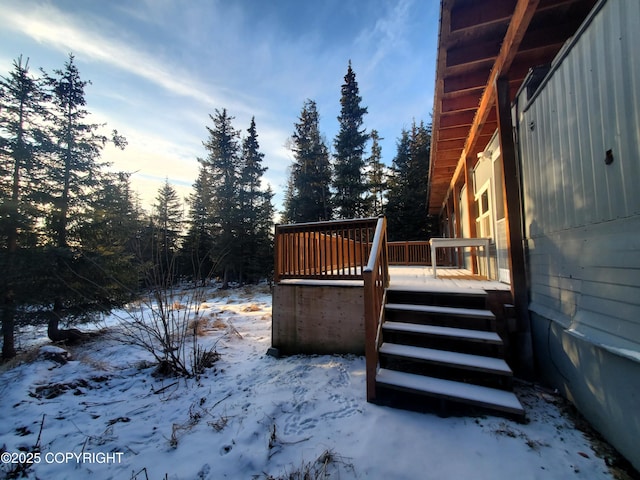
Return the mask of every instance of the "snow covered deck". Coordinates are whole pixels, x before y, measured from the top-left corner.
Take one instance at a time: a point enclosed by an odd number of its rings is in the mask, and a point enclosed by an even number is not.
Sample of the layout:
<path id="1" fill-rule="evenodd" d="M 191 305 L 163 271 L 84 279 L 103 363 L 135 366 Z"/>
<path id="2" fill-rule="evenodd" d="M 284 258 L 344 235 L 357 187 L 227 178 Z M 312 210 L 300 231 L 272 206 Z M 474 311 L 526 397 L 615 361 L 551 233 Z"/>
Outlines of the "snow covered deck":
<path id="1" fill-rule="evenodd" d="M 423 290 L 434 291 L 438 290 L 447 291 L 472 290 L 500 290 L 509 291 L 511 287 L 507 284 L 492 280 L 488 280 L 484 277 L 472 274 L 471 270 L 456 268 L 442 267 L 438 267 L 438 278 L 433 278 L 431 267 L 419 266 L 389 266 L 390 285 L 389 289 L 402 290 Z"/>
<path id="2" fill-rule="evenodd" d="M 308 353 L 349 353 L 364 354 L 364 284 L 363 280 L 309 279 L 282 279 L 274 285 L 273 306 L 273 345 L 285 354 Z M 390 290 L 411 291 L 468 293 L 472 290 L 484 295 L 484 291 L 493 292 L 509 292 L 509 286 L 496 281 L 489 281 L 480 276 L 472 274 L 469 270 L 443 267 L 438 270 L 438 278 L 433 278 L 430 266 L 389 266 Z"/>

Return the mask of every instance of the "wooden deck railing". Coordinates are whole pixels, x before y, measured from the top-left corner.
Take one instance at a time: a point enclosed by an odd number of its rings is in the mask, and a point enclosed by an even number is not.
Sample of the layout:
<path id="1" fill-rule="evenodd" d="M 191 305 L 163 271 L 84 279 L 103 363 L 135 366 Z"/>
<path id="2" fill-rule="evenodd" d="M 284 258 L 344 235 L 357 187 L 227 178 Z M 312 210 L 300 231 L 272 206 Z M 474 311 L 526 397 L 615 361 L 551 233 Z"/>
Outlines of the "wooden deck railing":
<path id="1" fill-rule="evenodd" d="M 378 345 L 384 312 L 385 292 L 389 284 L 389 257 L 385 217 L 364 219 L 285 225 L 276 225 L 275 244 L 275 282 L 288 279 L 363 280 L 364 290 L 364 315 L 367 398 L 370 402 L 375 399 L 375 379 L 378 362 Z"/>
<path id="2" fill-rule="evenodd" d="M 287 279 L 361 280 L 363 279 L 363 270 L 368 260 L 378 220 L 374 218 L 284 225 L 277 225 L 275 232 L 275 267 L 274 278 L 275 282 Z"/>
<path id="3" fill-rule="evenodd" d="M 386 218 L 380 218 L 378 220 L 369 258 L 364 271 L 365 349 L 367 400 L 371 401 L 375 400 L 375 380 L 378 362 L 378 344 L 380 337 L 379 333 L 383 320 L 386 288 L 389 286 L 388 253 L 386 226 Z"/>
<path id="4" fill-rule="evenodd" d="M 388 242 L 389 265 L 431 265 L 431 254 L 429 241 L 405 241 L 403 242 Z"/>

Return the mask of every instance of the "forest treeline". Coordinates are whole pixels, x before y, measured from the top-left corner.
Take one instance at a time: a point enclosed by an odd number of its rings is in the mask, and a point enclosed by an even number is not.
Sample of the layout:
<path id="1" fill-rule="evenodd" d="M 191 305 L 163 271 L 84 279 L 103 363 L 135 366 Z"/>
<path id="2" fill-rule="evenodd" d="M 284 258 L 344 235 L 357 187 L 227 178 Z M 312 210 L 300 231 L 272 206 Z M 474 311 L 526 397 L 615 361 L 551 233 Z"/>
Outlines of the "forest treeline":
<path id="1" fill-rule="evenodd" d="M 350 62 L 341 88 L 339 130 L 334 140 L 332 155 L 320 129 L 320 117 L 315 100 L 307 99 L 304 103 L 289 143 L 294 159 L 290 169 L 286 188 L 282 218 L 285 223 L 309 222 L 336 219 L 386 216 L 388 220 L 389 240 L 425 240 L 434 232 L 434 223 L 427 213 L 427 184 L 431 138 L 431 126 L 414 120 L 409 128 L 403 128 L 397 143 L 397 151 L 390 168 L 382 161 L 381 138 L 376 128 L 368 131 L 363 127 L 367 108 L 363 106 L 355 73 Z"/>
<path id="2" fill-rule="evenodd" d="M 14 324 L 39 311 L 48 321 L 51 340 L 68 339 L 71 331 L 59 329 L 60 321 L 123 305 L 151 286 L 167 286 L 184 279 L 198 283 L 217 276 L 225 286 L 232 282 L 253 282 L 270 277 L 273 267 L 273 192 L 262 179 L 266 170 L 254 118 L 244 132 L 235 128 L 234 119 L 225 108 L 213 111 L 203 145 L 207 155 L 197 159 L 200 167 L 189 198 L 181 200 L 168 180 L 161 187 L 149 212 L 143 208 L 131 185 L 130 172 L 114 172 L 100 156 L 107 143 L 126 149 L 126 138 L 103 124 L 91 123 L 84 90 L 90 82 L 82 79 L 72 54 L 61 68 L 50 73 L 40 69 L 35 73 L 21 56 L 14 61 L 12 70 L 0 79 L 0 264 L 0 285 L 4 359 L 15 355 Z M 319 116 L 314 100 L 306 100 L 288 143 L 294 158 L 290 168 L 281 218 L 284 223 L 388 215 L 390 239 L 412 240 L 429 236 L 430 222 L 425 210 L 431 126 L 413 122 L 410 129 L 403 128 L 391 167 L 384 165 L 377 131 L 363 128 L 367 108 L 362 106 L 354 71 L 350 63 L 341 89 L 339 127 L 331 153 L 319 129 Z"/>

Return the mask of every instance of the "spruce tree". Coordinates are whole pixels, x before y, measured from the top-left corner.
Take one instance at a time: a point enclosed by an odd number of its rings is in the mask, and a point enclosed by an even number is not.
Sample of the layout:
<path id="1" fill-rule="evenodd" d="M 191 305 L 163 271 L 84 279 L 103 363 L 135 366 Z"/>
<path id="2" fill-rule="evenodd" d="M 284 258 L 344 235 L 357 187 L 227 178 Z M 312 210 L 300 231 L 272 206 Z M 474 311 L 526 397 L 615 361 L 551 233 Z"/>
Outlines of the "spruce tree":
<path id="1" fill-rule="evenodd" d="M 9 251 L 14 253 L 19 246 L 28 246 L 37 243 L 35 225 L 38 213 L 35 206 L 41 202 L 38 193 L 38 183 L 43 173 L 43 155 L 47 144 L 44 123 L 46 116 L 45 107 L 48 97 L 41 80 L 31 75 L 27 60 L 24 64 L 21 56 L 13 63 L 14 69 L 7 77 L 0 77 L 1 102 L 0 109 L 0 215 L 2 219 L 0 230 L 4 246 Z"/>
<path id="2" fill-rule="evenodd" d="M 270 271 L 272 255 L 271 246 L 271 229 L 273 213 L 273 207 L 271 202 L 273 195 L 270 189 L 266 190 L 261 189 L 262 178 L 267 169 L 263 164 L 264 154 L 260 152 L 255 118 L 252 118 L 247 134 L 242 143 L 242 168 L 240 176 L 240 210 L 241 222 L 240 251 L 242 280 L 257 281 L 261 277 L 265 277 Z"/>
<path id="3" fill-rule="evenodd" d="M 410 173 L 409 165 L 410 149 L 410 134 L 404 127 L 396 144 L 396 155 L 392 161 L 391 172 L 388 182 L 388 191 L 387 195 L 388 199 L 385 212 L 387 217 L 388 237 L 390 241 L 397 241 L 410 240 L 405 235 L 405 225 L 406 219 L 404 215 L 408 208 L 407 203 L 411 201 L 408 189 L 408 176 Z"/>
<path id="4" fill-rule="evenodd" d="M 90 199 L 99 187 L 104 165 L 100 160 L 100 153 L 110 139 L 100 132 L 104 125 L 88 123 L 89 113 L 86 109 L 85 88 L 90 82 L 82 80 L 71 54 L 63 69 L 54 71 L 53 77 L 44 73 L 46 83 L 51 91 L 51 115 L 49 136 L 51 140 L 50 157 L 47 167 L 47 181 L 42 183 L 43 192 L 49 197 L 50 205 L 46 221 L 53 248 L 47 254 L 53 265 L 52 277 L 48 283 L 47 294 L 51 296 L 54 309 L 49 324 L 49 336 L 53 341 L 75 338 L 75 332 L 58 330 L 58 325 L 63 309 L 86 302 L 93 303 L 102 301 L 99 285 L 82 282 L 82 278 L 94 278 L 91 270 L 95 264 L 82 253 L 82 240 L 79 235 L 83 222 L 88 221 L 91 209 Z M 114 130 L 111 139 L 117 147 L 124 148 L 127 141 Z M 107 277 L 103 271 L 101 278 Z"/>
<path id="5" fill-rule="evenodd" d="M 328 152 L 319 129 L 319 117 L 315 101 L 308 99 L 304 103 L 299 119 L 295 126 L 295 130 L 292 136 L 291 147 L 294 156 L 294 160 L 290 171 L 283 217 L 285 221 L 291 223 L 330 220 L 332 215 L 330 184 L 331 180 L 331 171 Z"/>
<path id="6" fill-rule="evenodd" d="M 53 141 L 52 152 L 52 163 L 48 173 L 49 184 L 52 206 L 49 224 L 55 245 L 61 249 L 68 246 L 72 227 L 79 222 L 86 208 L 90 190 L 98 185 L 101 170 L 104 165 L 99 162 L 101 151 L 109 139 L 99 132 L 104 125 L 88 123 L 89 113 L 86 109 L 85 88 L 91 82 L 81 80 L 79 71 L 74 62 L 74 56 L 70 55 L 63 69 L 54 71 L 54 77 L 46 75 L 46 80 L 52 91 L 53 112 L 51 137 Z M 112 139 L 116 146 L 123 148 L 127 142 L 114 131 Z"/>
<path id="7" fill-rule="evenodd" d="M 102 175 L 98 185 L 92 192 L 86 221 L 78 228 L 77 235 L 81 242 L 81 248 L 75 250 L 75 256 L 85 261 L 77 264 L 85 271 L 75 270 L 78 274 L 86 276 L 88 272 L 95 272 L 90 277 L 95 289 L 91 295 L 87 295 L 87 285 L 83 286 L 83 292 L 103 309 L 113 306 L 118 306 L 132 298 L 138 290 L 139 284 L 137 248 L 139 234 L 143 225 L 140 211 L 136 204 L 137 199 L 131 188 L 130 174 L 123 172 L 115 172 Z"/>
<path id="8" fill-rule="evenodd" d="M 388 202 L 386 208 L 386 214 L 388 218 L 389 241 L 426 240 L 432 235 L 433 226 L 432 221 L 427 212 L 427 191 L 431 133 L 430 126 L 425 126 L 422 122 L 418 125 L 414 120 L 411 131 L 403 130 L 397 145 L 397 153 L 392 165 L 392 174 L 389 180 Z"/>
<path id="9" fill-rule="evenodd" d="M 187 223 L 188 227 L 183 244 L 183 256 L 185 260 L 182 273 L 192 277 L 195 283 L 204 282 L 213 272 L 215 261 L 214 245 L 212 231 L 211 217 L 209 213 L 211 200 L 211 193 L 206 169 L 201 165 L 198 176 L 193 186 L 193 191 L 187 201 L 189 206 Z"/>
<path id="10" fill-rule="evenodd" d="M 206 172 L 211 192 L 210 214 L 215 250 L 215 254 L 223 281 L 223 288 L 227 288 L 232 274 L 237 273 L 239 260 L 238 245 L 238 237 L 240 225 L 239 198 L 239 179 L 241 171 L 241 159 L 239 142 L 240 134 L 232 126 L 233 117 L 228 115 L 226 109 L 221 110 L 215 109 L 215 115 L 209 115 L 213 123 L 213 128 L 207 127 L 209 137 L 204 146 L 208 153 L 207 157 L 199 160 Z"/>
<path id="11" fill-rule="evenodd" d="M 333 184 L 335 192 L 334 205 L 340 218 L 352 218 L 364 216 L 368 213 L 364 199 L 367 189 L 364 174 L 364 151 L 368 136 L 366 132 L 362 127 L 364 116 L 367 112 L 367 108 L 361 106 L 361 100 L 355 74 L 349 61 L 347 73 L 344 78 L 345 83 L 341 86 L 341 112 L 338 118 L 340 129 L 334 141 L 335 155 Z"/>
<path id="12" fill-rule="evenodd" d="M 159 190 L 153 208 L 153 221 L 156 232 L 154 250 L 157 257 L 155 263 L 157 263 L 159 278 L 154 279 L 164 282 L 172 282 L 178 270 L 175 264 L 180 241 L 182 221 L 182 205 L 176 191 L 166 178 L 165 182 Z"/>
<path id="13" fill-rule="evenodd" d="M 371 149 L 371 153 L 366 162 L 367 166 L 367 180 L 368 192 L 366 200 L 366 204 L 369 216 L 379 216 L 384 214 L 385 203 L 387 184 L 387 171 L 386 167 L 382 162 L 380 141 L 383 140 L 375 129 L 371 131 L 370 137 L 372 141 Z"/>
<path id="14" fill-rule="evenodd" d="M 35 228 L 38 213 L 35 207 L 39 204 L 38 191 L 38 175 L 42 175 L 42 147 L 46 140 L 43 126 L 46 113 L 44 106 L 48 98 L 40 80 L 32 76 L 29 71 L 28 60 L 23 63 L 22 56 L 13 62 L 13 71 L 6 77 L 0 77 L 0 237 L 2 241 L 0 247 L 0 267 L 2 271 L 0 286 L 2 293 L 1 317 L 2 321 L 3 339 L 2 358 L 10 358 L 15 355 L 14 340 L 14 323 L 16 303 L 20 303 L 25 293 L 25 268 L 19 268 L 19 264 L 24 263 L 17 256 L 24 256 L 21 249 L 38 244 Z"/>

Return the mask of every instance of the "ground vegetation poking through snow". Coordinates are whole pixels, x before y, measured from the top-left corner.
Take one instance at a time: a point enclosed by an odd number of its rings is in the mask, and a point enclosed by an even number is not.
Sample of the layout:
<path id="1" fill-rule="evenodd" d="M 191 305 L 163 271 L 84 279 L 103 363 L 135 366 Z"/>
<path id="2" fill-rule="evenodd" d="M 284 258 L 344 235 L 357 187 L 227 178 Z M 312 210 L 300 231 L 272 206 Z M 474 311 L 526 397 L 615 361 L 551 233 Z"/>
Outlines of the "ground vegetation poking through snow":
<path id="1" fill-rule="evenodd" d="M 526 407 L 529 423 L 523 424 L 492 416 L 446 418 L 374 405 L 365 401 L 365 359 L 355 356 L 295 356 L 277 359 L 266 355 L 271 342 L 271 295 L 267 285 L 219 291 L 211 288 L 202 302 L 198 334 L 204 348 L 214 348 L 220 355 L 219 360 L 197 377 L 168 377 L 155 375 L 154 358 L 148 351 L 116 341 L 112 335 L 98 335 L 86 344 L 62 348 L 50 345 L 44 338 L 22 362 L 15 361 L 0 368 L 0 395 L 4 402 L 0 419 L 1 477 L 76 479 L 263 479 L 267 480 L 321 478 L 360 479 L 616 479 L 583 431 L 577 429 L 555 394 L 531 385 L 519 384 L 518 393 Z M 115 314 L 100 326 L 112 332 L 120 327 Z M 20 463 L 29 454 L 40 463 Z"/>

